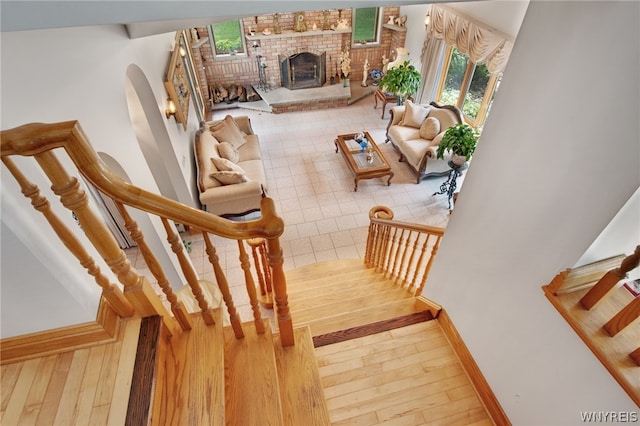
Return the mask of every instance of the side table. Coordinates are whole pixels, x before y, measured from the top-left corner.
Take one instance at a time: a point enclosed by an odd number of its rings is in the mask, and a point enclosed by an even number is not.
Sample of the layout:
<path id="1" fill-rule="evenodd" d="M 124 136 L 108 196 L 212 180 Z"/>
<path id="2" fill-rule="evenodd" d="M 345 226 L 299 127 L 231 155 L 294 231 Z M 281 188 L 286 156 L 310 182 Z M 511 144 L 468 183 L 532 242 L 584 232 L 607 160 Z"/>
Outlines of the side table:
<path id="1" fill-rule="evenodd" d="M 448 164 L 451 169 L 448 176 L 447 180 L 441 184 L 439 191 L 432 194 L 433 196 L 437 195 L 441 195 L 446 193 L 448 196 L 448 207 L 451 212 L 452 208 L 452 199 L 454 194 L 457 187 L 457 179 L 468 166 L 468 163 L 465 162 L 462 166 L 455 165 L 452 161 L 449 161 Z"/>
<path id="2" fill-rule="evenodd" d="M 394 94 L 386 93 L 379 89 L 375 90 L 375 104 L 374 109 L 376 109 L 378 105 L 378 101 L 380 100 L 382 104 L 382 113 L 381 118 L 384 118 L 385 109 L 387 103 L 392 103 L 397 104 L 398 99 Z"/>

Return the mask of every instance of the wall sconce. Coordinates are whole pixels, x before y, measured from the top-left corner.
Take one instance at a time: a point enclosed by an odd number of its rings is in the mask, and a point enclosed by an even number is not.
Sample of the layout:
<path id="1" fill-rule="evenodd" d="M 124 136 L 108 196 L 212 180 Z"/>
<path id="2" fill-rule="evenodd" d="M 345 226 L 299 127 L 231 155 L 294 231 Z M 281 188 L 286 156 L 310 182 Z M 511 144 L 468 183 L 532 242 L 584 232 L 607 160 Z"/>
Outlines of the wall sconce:
<path id="1" fill-rule="evenodd" d="M 431 20 L 430 11 L 428 11 L 425 17 L 425 22 L 424 20 L 425 28 L 426 28 L 431 24 Z"/>
<path id="2" fill-rule="evenodd" d="M 180 46 L 179 50 L 180 56 L 184 58 L 184 56 L 185 58 L 187 53 L 186 50 L 183 46 Z"/>
<path id="3" fill-rule="evenodd" d="M 170 99 L 168 99 L 167 109 L 165 110 L 165 114 L 167 119 L 171 117 L 173 115 L 175 119 L 175 115 L 177 110 L 175 103 Z"/>

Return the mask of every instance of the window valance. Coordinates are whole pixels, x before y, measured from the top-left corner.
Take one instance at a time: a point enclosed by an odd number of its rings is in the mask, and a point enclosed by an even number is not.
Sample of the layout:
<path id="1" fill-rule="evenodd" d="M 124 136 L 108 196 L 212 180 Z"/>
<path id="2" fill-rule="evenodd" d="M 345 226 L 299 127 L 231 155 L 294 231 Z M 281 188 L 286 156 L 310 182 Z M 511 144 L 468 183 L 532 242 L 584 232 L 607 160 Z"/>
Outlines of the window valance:
<path id="1" fill-rule="evenodd" d="M 468 55 L 473 62 L 486 65 L 488 71 L 492 74 L 499 74 L 503 72 L 513 46 L 513 42 L 506 39 L 503 35 L 464 18 L 452 11 L 437 5 L 432 5 L 431 12 L 431 23 L 427 29 L 433 37 L 444 40 L 446 44 L 456 46 L 461 53 Z"/>

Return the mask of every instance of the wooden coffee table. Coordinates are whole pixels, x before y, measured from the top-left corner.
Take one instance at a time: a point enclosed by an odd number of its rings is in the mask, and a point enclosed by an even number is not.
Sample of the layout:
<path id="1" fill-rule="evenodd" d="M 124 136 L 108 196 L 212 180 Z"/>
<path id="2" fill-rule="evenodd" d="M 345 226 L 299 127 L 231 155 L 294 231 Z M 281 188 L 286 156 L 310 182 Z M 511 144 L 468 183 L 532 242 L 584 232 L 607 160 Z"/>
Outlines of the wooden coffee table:
<path id="1" fill-rule="evenodd" d="M 354 192 L 358 190 L 358 180 L 389 176 L 387 183 L 388 186 L 394 174 L 391 170 L 391 167 L 371 136 L 368 132 L 364 132 L 369 143 L 366 151 L 362 153 L 360 145 L 354 139 L 356 133 L 340 135 L 335 139 L 336 153 L 340 151 L 345 159 L 348 166 L 354 175 Z M 369 153 L 371 158 L 366 159 Z"/>

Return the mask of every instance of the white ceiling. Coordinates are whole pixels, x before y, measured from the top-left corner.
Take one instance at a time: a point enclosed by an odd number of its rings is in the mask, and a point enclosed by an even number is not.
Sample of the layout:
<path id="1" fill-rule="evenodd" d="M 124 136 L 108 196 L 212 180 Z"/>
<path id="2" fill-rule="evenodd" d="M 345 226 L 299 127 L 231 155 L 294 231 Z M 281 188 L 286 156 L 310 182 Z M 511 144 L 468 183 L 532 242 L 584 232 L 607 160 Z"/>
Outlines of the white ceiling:
<path id="1" fill-rule="evenodd" d="M 125 24 L 131 38 L 143 37 L 245 16 L 313 9 L 317 10 L 375 6 L 394 6 L 444 2 L 440 0 L 430 1 L 420 0 L 332 0 L 310 1 L 293 0 L 261 1 L 235 0 L 236 1 L 220 0 L 197 1 L 189 0 L 157 0 L 113 1 L 95 0 L 73 1 L 46 0 L 40 1 L 24 0 L 14 1 L 0 0 L 0 31 L 12 31 L 111 24 Z M 448 2 L 455 2 L 464 0 L 448 0 Z"/>

